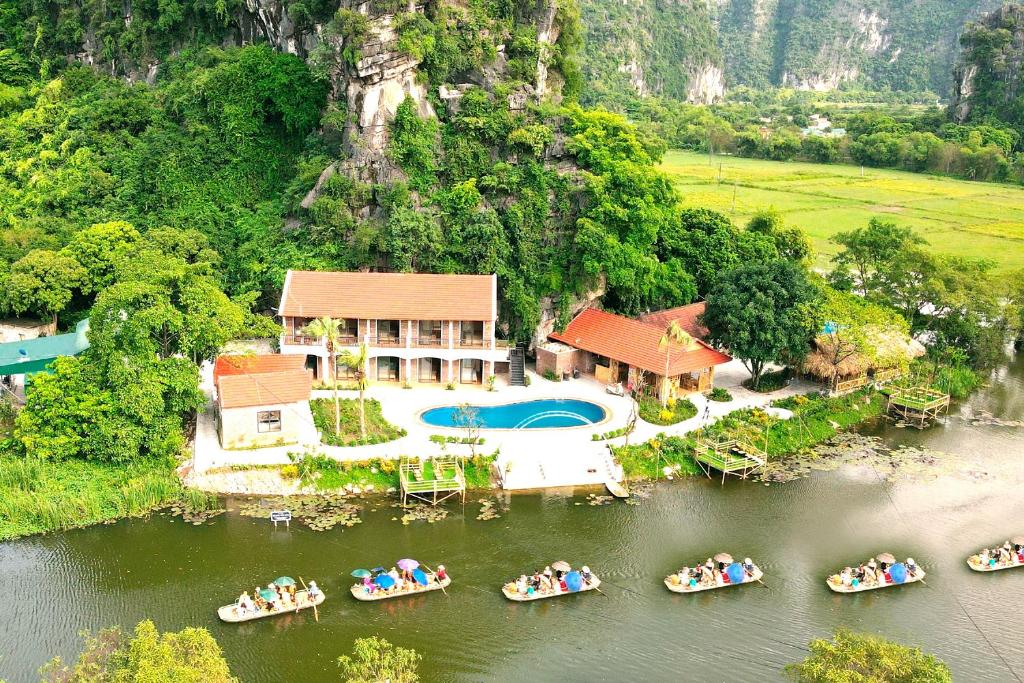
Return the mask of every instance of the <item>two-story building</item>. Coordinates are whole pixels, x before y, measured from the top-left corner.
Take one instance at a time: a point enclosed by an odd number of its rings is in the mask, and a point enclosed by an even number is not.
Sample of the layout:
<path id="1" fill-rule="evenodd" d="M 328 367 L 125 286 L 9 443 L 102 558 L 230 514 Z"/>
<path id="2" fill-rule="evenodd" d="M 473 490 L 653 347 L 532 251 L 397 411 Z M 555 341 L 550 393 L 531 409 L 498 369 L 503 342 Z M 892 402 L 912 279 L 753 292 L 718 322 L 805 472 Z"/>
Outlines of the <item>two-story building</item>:
<path id="1" fill-rule="evenodd" d="M 341 348 L 355 351 L 362 342 L 368 347 L 367 377 L 372 381 L 405 384 L 485 384 L 489 376 L 508 370 L 509 350 L 507 342 L 496 340 L 497 276 L 405 273 L 288 271 L 278 312 L 284 327 L 280 345 L 281 354 L 302 354 L 317 380 L 330 378 L 327 371 L 328 355 L 324 340 L 303 335 L 303 330 L 311 320 L 324 316 L 343 320 Z M 340 382 L 352 377 L 352 371 L 342 365 L 337 374 Z"/>

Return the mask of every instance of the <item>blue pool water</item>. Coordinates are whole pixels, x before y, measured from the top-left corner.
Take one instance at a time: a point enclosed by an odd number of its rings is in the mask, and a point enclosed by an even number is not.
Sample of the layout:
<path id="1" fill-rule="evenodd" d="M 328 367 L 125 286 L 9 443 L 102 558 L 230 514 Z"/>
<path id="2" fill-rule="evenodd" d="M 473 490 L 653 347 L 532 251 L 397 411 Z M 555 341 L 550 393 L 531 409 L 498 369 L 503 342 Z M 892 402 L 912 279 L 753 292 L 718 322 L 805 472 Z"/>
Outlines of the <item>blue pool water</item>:
<path id="1" fill-rule="evenodd" d="M 536 400 L 492 406 L 470 406 L 476 413 L 476 420 L 480 427 L 486 429 L 531 429 L 577 427 L 596 423 L 605 419 L 606 414 L 604 408 L 589 401 L 549 399 L 547 400 Z M 464 420 L 460 414 L 460 406 L 443 406 L 425 411 L 420 417 L 427 424 L 440 427 L 465 427 Z"/>

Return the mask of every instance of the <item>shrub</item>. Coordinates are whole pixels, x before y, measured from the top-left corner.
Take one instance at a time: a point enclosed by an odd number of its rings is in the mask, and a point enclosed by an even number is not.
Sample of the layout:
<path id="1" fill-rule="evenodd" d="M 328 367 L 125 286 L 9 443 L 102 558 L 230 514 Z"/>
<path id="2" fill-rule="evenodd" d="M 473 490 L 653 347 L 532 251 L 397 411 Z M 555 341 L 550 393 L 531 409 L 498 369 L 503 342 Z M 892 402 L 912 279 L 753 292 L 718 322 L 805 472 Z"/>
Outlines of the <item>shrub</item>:
<path id="1" fill-rule="evenodd" d="M 809 643 L 810 655 L 800 663 L 787 666 L 784 671 L 789 678 L 800 683 L 830 683 L 834 681 L 878 681 L 934 683 L 950 683 L 953 679 L 948 666 L 932 655 L 927 654 L 916 648 L 908 647 L 871 634 L 863 634 L 841 629 L 835 633 L 833 640 L 817 639 Z"/>
<path id="2" fill-rule="evenodd" d="M 556 382 L 561 381 L 561 377 L 554 372 L 554 371 L 549 369 L 544 372 L 543 375 L 545 379 Z"/>
<path id="3" fill-rule="evenodd" d="M 728 402 L 734 399 L 733 398 L 729 391 L 721 387 L 715 387 L 708 395 L 708 399 L 717 402 Z"/>
<path id="4" fill-rule="evenodd" d="M 787 385 L 792 376 L 792 371 L 788 368 L 783 368 L 782 370 L 762 373 L 758 386 L 755 389 L 750 379 L 744 381 L 743 386 L 748 389 L 761 393 L 770 393 L 783 388 Z"/>
<path id="5" fill-rule="evenodd" d="M 293 464 L 291 465 L 287 465 L 282 467 L 280 471 L 281 477 L 285 479 L 297 479 L 299 476 L 299 467 Z"/>
<path id="6" fill-rule="evenodd" d="M 663 409 L 657 399 L 649 396 L 639 398 L 639 414 L 640 418 L 652 424 L 667 426 L 692 418 L 697 414 L 697 407 L 688 399 L 683 399 L 670 402 L 671 408 L 667 406 Z"/>

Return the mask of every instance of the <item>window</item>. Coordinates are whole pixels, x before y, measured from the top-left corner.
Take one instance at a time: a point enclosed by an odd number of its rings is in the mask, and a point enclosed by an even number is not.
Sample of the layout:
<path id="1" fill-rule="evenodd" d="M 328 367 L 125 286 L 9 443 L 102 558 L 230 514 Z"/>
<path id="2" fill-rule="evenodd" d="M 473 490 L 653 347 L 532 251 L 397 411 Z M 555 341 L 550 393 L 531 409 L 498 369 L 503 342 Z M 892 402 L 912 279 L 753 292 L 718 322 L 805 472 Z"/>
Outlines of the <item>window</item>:
<path id="1" fill-rule="evenodd" d="M 420 343 L 428 343 L 439 344 L 441 340 L 441 320 L 420 320 L 418 327 Z"/>
<path id="2" fill-rule="evenodd" d="M 343 324 L 340 329 L 340 337 L 345 340 L 355 340 L 358 336 L 358 319 L 350 319 L 346 318 L 343 322 Z"/>
<path id="3" fill-rule="evenodd" d="M 483 322 L 479 321 L 461 322 L 461 341 L 462 345 L 473 346 L 483 346 Z"/>
<path id="4" fill-rule="evenodd" d="M 339 361 L 337 364 L 337 371 L 336 376 L 339 381 L 357 381 L 357 373 L 356 369 Z"/>
<path id="5" fill-rule="evenodd" d="M 261 411 L 257 413 L 258 431 L 260 433 L 277 432 L 281 431 L 281 411 Z"/>
<path id="6" fill-rule="evenodd" d="M 400 321 L 396 320 L 378 320 L 378 337 L 382 340 L 398 340 L 400 337 Z"/>
<path id="7" fill-rule="evenodd" d="M 441 378 L 441 360 L 437 358 L 421 358 L 419 361 L 419 381 L 433 383 L 440 382 Z"/>
<path id="8" fill-rule="evenodd" d="M 460 363 L 460 382 L 467 384 L 478 384 L 482 383 L 482 361 L 475 359 L 462 359 Z"/>
<path id="9" fill-rule="evenodd" d="M 377 362 L 377 366 L 378 372 L 377 377 L 378 381 L 399 381 L 399 359 L 396 357 L 378 357 Z"/>

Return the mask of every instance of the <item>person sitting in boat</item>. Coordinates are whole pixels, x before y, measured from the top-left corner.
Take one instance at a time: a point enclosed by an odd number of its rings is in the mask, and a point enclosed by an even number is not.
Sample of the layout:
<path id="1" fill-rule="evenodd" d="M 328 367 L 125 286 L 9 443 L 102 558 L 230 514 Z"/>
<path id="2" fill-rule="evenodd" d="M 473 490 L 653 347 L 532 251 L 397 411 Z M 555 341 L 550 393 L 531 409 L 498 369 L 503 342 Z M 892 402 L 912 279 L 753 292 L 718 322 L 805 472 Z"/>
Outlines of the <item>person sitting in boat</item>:
<path id="1" fill-rule="evenodd" d="M 982 566 L 990 566 L 991 554 L 989 548 L 985 548 L 980 551 L 979 555 L 979 559 Z"/>
<path id="2" fill-rule="evenodd" d="M 315 581 L 311 580 L 308 587 L 308 591 L 307 591 L 310 602 L 316 602 L 322 594 Z"/>
<path id="3" fill-rule="evenodd" d="M 520 595 L 528 595 L 530 590 L 531 586 L 528 585 L 526 575 L 521 575 L 515 583 L 516 592 Z"/>
<path id="4" fill-rule="evenodd" d="M 445 567 L 443 564 L 439 564 L 436 571 L 435 576 L 436 580 L 440 583 L 447 579 L 447 575 Z"/>
<path id="5" fill-rule="evenodd" d="M 704 578 L 703 565 L 697 565 L 692 571 L 691 575 L 691 579 L 693 580 L 698 584 L 702 583 Z"/>
<path id="6" fill-rule="evenodd" d="M 908 576 L 912 578 L 916 576 L 918 568 L 914 559 L 908 557 L 905 564 Z"/>
<path id="7" fill-rule="evenodd" d="M 252 601 L 249 596 L 248 592 L 243 592 L 237 602 L 237 607 L 236 612 L 241 612 L 243 615 L 254 610 L 254 606 Z"/>
<path id="8" fill-rule="evenodd" d="M 853 580 L 853 573 L 851 567 L 845 567 L 840 574 L 840 581 L 844 587 L 851 587 Z"/>
<path id="9" fill-rule="evenodd" d="M 546 566 L 542 574 L 542 592 L 550 592 L 554 591 L 553 575 L 550 566 Z"/>
<path id="10" fill-rule="evenodd" d="M 1013 563 L 1012 554 L 1012 547 L 1008 541 L 1000 548 L 999 555 L 1000 564 L 1009 565 Z"/>
<path id="11" fill-rule="evenodd" d="M 267 588 L 269 597 L 268 601 L 271 611 L 277 611 L 280 606 L 280 596 L 274 584 L 268 584 Z"/>
<path id="12" fill-rule="evenodd" d="M 592 577 L 591 571 L 588 566 L 584 565 L 581 570 L 581 574 L 583 581 L 586 585 L 590 585 Z"/>
<path id="13" fill-rule="evenodd" d="M 749 557 L 743 560 L 742 565 L 745 575 L 752 578 L 757 568 Z"/>
<path id="14" fill-rule="evenodd" d="M 1024 563 L 1024 543 L 1018 544 L 1014 546 L 1017 558 L 1015 559 L 1019 563 Z"/>

